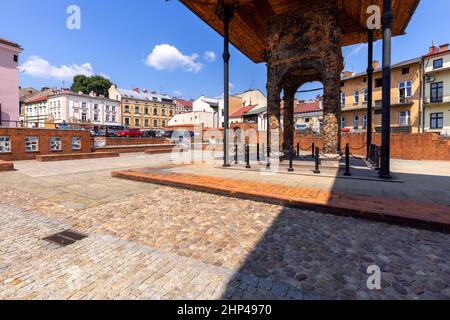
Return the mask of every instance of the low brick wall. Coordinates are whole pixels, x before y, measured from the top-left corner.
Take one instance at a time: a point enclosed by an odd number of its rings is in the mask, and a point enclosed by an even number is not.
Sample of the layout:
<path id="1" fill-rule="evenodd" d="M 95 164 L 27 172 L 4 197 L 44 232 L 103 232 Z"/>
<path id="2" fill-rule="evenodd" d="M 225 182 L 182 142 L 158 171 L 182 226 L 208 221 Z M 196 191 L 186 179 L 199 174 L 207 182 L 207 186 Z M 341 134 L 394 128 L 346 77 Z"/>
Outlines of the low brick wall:
<path id="1" fill-rule="evenodd" d="M 0 160 L 8 161 L 27 160 L 36 159 L 36 157 L 40 155 L 61 154 L 72 154 L 87 153 L 91 152 L 92 144 L 89 131 L 75 130 L 40 129 L 18 128 L 0 128 Z M 35 137 L 37 140 L 37 149 L 33 151 L 26 151 L 26 137 Z M 50 147 L 52 137 L 57 137 L 61 138 L 61 150 L 57 151 L 52 151 Z M 78 150 L 74 150 L 71 139 L 75 137 L 80 138 L 80 147 Z M 5 148 L 5 144 L 8 144 L 7 149 Z"/>
<path id="2" fill-rule="evenodd" d="M 9 171 L 14 171 L 14 164 L 13 162 L 5 161 L 0 160 L 0 172 Z"/>
<path id="3" fill-rule="evenodd" d="M 427 160 L 450 161 L 450 139 L 442 137 L 436 134 L 428 133 L 423 134 L 391 134 L 391 158 L 395 159 L 412 160 Z M 348 143 L 350 144 L 351 154 L 359 156 L 366 156 L 366 134 L 342 134 L 342 149 Z M 321 149 L 323 146 L 322 137 L 309 135 L 296 135 L 295 140 L 295 144 L 299 143 L 302 149 L 311 148 L 312 142 Z M 373 143 L 377 145 L 381 145 L 381 134 L 373 134 Z"/>
<path id="4" fill-rule="evenodd" d="M 100 158 L 106 158 L 119 157 L 120 155 L 119 153 L 115 152 L 97 152 L 95 153 L 73 154 L 50 155 L 41 155 L 36 157 L 36 160 L 40 162 L 64 161 L 71 160 L 95 159 Z"/>
<path id="5" fill-rule="evenodd" d="M 108 137 L 106 138 L 98 138 L 105 141 L 105 146 L 131 146 L 142 145 L 163 144 L 170 144 L 170 141 L 164 138 L 130 138 Z"/>

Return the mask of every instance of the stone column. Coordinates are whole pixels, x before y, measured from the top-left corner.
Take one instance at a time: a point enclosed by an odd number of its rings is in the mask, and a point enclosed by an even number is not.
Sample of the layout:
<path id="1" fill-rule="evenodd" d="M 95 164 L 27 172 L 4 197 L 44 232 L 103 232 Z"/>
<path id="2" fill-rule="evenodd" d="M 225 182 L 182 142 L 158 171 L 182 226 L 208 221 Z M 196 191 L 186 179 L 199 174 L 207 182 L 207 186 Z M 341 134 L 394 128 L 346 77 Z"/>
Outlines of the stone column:
<path id="1" fill-rule="evenodd" d="M 268 68 L 267 95 L 267 105 L 268 110 L 267 121 L 267 146 L 268 166 L 270 166 L 270 157 L 273 156 L 278 157 L 280 152 L 280 103 L 281 99 L 280 98 L 281 88 L 278 80 L 275 74 L 275 71 L 269 67 Z"/>
<path id="2" fill-rule="evenodd" d="M 289 151 L 288 150 L 293 147 L 294 139 L 294 105 L 296 89 L 291 85 L 287 85 L 283 87 L 284 91 L 284 116 L 283 114 L 284 128 L 283 136 L 285 151 Z"/>
<path id="3" fill-rule="evenodd" d="M 335 77 L 326 79 L 323 81 L 324 89 L 323 105 L 324 113 L 323 132 L 324 154 L 332 155 L 336 155 L 340 153 L 340 139 L 341 141 L 339 124 L 340 114 L 340 77 Z"/>

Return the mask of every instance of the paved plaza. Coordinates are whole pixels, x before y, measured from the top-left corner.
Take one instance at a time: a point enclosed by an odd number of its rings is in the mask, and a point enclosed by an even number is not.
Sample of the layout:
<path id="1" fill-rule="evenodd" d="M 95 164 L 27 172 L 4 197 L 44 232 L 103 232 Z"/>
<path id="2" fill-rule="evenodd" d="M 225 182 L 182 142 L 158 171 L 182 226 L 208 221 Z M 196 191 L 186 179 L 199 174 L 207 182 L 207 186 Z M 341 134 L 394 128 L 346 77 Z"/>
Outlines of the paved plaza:
<path id="1" fill-rule="evenodd" d="M 26 161 L 14 163 L 18 171 L 0 173 L 0 298 L 7 299 L 285 299 L 450 299 L 450 235 L 442 233 L 338 216 L 175 188 L 113 178 L 110 171 L 169 164 L 169 155 L 126 154 L 116 159 L 100 159 L 45 163 Z M 427 189 L 426 202 L 443 204 L 449 191 L 450 165 L 442 162 L 422 163 L 394 161 L 394 169 L 403 180 L 420 181 L 415 189 L 407 191 L 399 184 L 391 183 L 376 187 L 380 182 L 352 182 L 348 179 L 338 183 L 327 182 L 329 178 L 312 179 L 307 176 L 295 176 L 301 185 L 328 184 L 332 187 L 354 188 L 357 193 L 370 192 L 357 187 L 358 183 L 381 193 L 386 188 L 391 188 L 395 197 L 411 197 Z M 87 238 L 66 247 L 60 247 L 41 239 L 68 228 L 86 234 Z M 380 266 L 382 273 L 382 290 L 367 289 L 367 268 L 372 265 Z M 248 173 L 233 169 L 229 174 L 243 175 Z M 286 185 L 294 179 L 283 178 L 280 182 Z M 410 174 L 408 168 L 415 168 L 417 176 Z M 185 172 L 192 169 L 188 166 L 177 170 Z"/>

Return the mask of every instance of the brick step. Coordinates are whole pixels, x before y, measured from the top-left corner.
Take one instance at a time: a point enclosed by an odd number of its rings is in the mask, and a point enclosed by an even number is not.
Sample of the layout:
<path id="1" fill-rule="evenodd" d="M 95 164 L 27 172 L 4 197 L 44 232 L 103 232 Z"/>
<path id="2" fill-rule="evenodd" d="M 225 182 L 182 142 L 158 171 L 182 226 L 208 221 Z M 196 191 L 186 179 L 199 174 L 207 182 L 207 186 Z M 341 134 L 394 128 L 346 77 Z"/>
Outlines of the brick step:
<path id="1" fill-rule="evenodd" d="M 14 171 L 14 163 L 12 162 L 0 160 L 0 172 L 3 171 Z"/>
<path id="2" fill-rule="evenodd" d="M 36 158 L 37 161 L 42 162 L 58 161 L 77 160 L 90 159 L 107 158 L 118 157 L 121 155 L 117 152 L 97 152 L 93 153 L 87 153 L 69 154 L 65 154 L 43 155 L 38 155 Z"/>
<path id="3" fill-rule="evenodd" d="M 174 147 L 175 146 L 170 146 L 166 147 L 156 147 L 148 149 L 145 152 L 145 154 L 158 154 L 171 153 L 173 151 Z"/>

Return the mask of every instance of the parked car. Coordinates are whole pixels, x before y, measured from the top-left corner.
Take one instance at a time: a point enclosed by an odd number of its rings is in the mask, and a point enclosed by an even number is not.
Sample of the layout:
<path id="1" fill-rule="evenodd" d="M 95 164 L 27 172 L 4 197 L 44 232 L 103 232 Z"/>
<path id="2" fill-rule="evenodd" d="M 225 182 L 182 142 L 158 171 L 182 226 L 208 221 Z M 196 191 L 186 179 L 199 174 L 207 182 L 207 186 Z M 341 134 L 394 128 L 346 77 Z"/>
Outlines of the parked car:
<path id="1" fill-rule="evenodd" d="M 118 137 L 142 137 L 142 133 L 140 129 L 128 129 L 117 132 L 116 135 Z"/>

